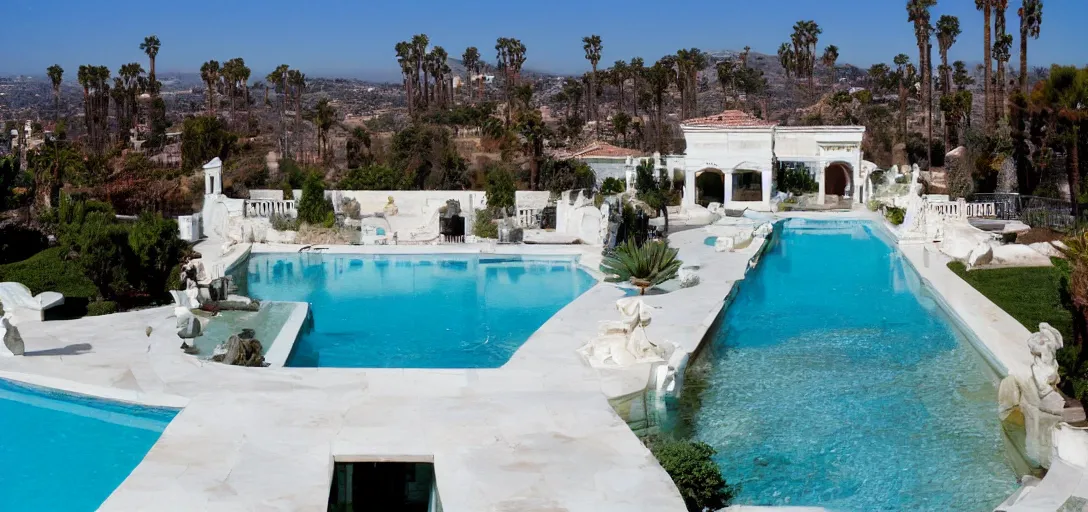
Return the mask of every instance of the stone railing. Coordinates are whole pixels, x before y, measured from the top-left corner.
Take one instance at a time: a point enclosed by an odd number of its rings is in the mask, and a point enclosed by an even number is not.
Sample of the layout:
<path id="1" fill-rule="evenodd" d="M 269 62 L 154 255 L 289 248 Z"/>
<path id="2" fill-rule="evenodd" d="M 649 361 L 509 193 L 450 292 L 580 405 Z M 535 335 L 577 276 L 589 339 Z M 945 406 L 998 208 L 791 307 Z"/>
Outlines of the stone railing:
<path id="1" fill-rule="evenodd" d="M 533 208 L 517 208 L 517 226 L 523 228 L 529 228 L 538 227 L 539 223 L 539 217 L 541 210 Z"/>
<path id="2" fill-rule="evenodd" d="M 927 201 L 927 207 L 929 212 L 940 218 L 947 219 L 960 219 L 990 217 L 996 217 L 996 207 L 995 203 L 968 203 L 962 198 L 955 201 Z"/>
<path id="3" fill-rule="evenodd" d="M 296 205 L 294 200 L 245 200 L 244 209 L 244 216 L 248 218 L 268 218 L 274 214 L 278 214 L 293 217 L 296 215 Z"/>

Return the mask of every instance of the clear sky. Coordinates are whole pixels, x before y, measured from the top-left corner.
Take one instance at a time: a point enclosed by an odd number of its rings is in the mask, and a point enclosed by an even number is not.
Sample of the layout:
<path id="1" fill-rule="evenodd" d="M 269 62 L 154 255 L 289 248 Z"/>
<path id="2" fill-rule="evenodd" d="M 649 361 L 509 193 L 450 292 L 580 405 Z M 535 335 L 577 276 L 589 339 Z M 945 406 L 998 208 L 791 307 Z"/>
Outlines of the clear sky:
<path id="1" fill-rule="evenodd" d="M 739 49 L 749 44 L 755 51 L 774 55 L 779 44 L 787 40 L 795 20 L 813 19 L 824 29 L 819 45 L 836 44 L 840 49 L 840 62 L 863 66 L 890 61 L 896 53 L 906 53 L 917 61 L 917 49 L 903 0 L 557 0 L 537 1 L 515 0 L 308 0 L 217 0 L 140 1 L 130 0 L 8 0 L 2 9 L 5 21 L 0 27 L 0 74 L 44 75 L 45 67 L 56 62 L 67 70 L 66 79 L 73 79 L 78 64 L 104 64 L 113 69 L 128 61 L 147 62 L 138 45 L 145 35 L 157 34 L 163 44 L 156 65 L 162 71 L 196 71 L 205 60 L 243 57 L 258 77 L 282 62 L 314 76 L 359 76 L 394 80 L 398 75 L 393 46 L 417 33 L 428 33 L 432 44 L 443 45 L 451 56 L 459 56 L 467 46 L 477 46 L 483 56 L 493 61 L 495 39 L 500 36 L 519 37 L 527 47 L 527 68 L 570 73 L 586 68 L 580 37 L 598 33 L 603 39 L 603 65 L 640 55 L 648 62 L 685 46 L 708 50 Z M 1031 65 L 1088 64 L 1088 46 L 1083 44 L 1088 16 L 1088 0 L 1045 0 L 1042 37 L 1029 43 Z M 933 11 L 934 23 L 941 13 L 959 16 L 963 33 L 950 55 L 952 60 L 982 61 L 982 17 L 971 0 L 940 0 Z M 1009 0 L 1009 31 L 1016 37 L 1013 64 L 1018 63 L 1018 0 Z"/>

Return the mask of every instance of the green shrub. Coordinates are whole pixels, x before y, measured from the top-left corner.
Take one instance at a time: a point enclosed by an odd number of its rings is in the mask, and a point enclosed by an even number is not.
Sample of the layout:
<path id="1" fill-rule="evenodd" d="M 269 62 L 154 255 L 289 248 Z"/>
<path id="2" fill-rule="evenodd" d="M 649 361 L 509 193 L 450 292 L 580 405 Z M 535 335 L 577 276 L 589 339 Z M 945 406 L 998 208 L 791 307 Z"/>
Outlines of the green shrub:
<path id="1" fill-rule="evenodd" d="M 298 219 L 279 213 L 274 213 L 269 218 L 272 228 L 277 231 L 298 231 L 300 223 Z"/>
<path id="2" fill-rule="evenodd" d="M 87 305 L 87 316 L 98 316 L 116 313 L 118 310 L 117 302 L 111 301 L 100 300 L 92 302 Z"/>
<path id="3" fill-rule="evenodd" d="M 337 186 L 339 190 L 399 190 L 410 188 L 411 184 L 410 180 L 404 172 L 384 165 L 372 165 L 370 166 L 350 169 Z"/>
<path id="4" fill-rule="evenodd" d="M 325 188 L 323 180 L 314 172 L 307 177 L 302 190 L 302 195 L 297 204 L 298 219 L 302 222 L 315 225 L 320 225 L 325 223 L 329 214 L 333 212 L 333 206 L 331 200 L 325 198 Z"/>
<path id="5" fill-rule="evenodd" d="M 493 222 L 493 216 L 492 212 L 486 209 L 477 209 L 473 226 L 473 234 L 480 238 L 498 239 L 498 225 Z"/>
<path id="6" fill-rule="evenodd" d="M 108 222 L 100 218 L 95 218 L 84 223 L 82 231 L 75 239 L 73 247 L 78 253 L 77 261 L 83 272 L 96 286 L 99 298 L 111 298 L 128 291 L 131 287 L 128 280 L 129 274 L 126 263 L 134 258 L 128 243 L 128 231 L 122 226 Z"/>
<path id="7" fill-rule="evenodd" d="M 897 226 L 903 224 L 905 217 L 905 209 L 901 208 L 894 207 L 888 206 L 885 211 L 885 218 L 892 224 Z"/>
<path id="8" fill-rule="evenodd" d="M 183 286 L 181 282 L 181 267 L 180 263 L 173 266 L 166 283 L 166 290 L 182 290 Z"/>
<path id="9" fill-rule="evenodd" d="M 333 228 L 336 224 L 336 219 L 334 211 L 328 211 L 321 225 L 326 228 Z"/>
<path id="10" fill-rule="evenodd" d="M 626 184 L 624 180 L 612 177 L 608 177 L 603 180 L 600 189 L 600 193 L 604 195 L 613 195 L 623 193 L 626 189 Z"/>
<path id="11" fill-rule="evenodd" d="M 718 510 L 725 507 L 733 497 L 733 491 L 722 476 L 720 469 L 712 458 L 717 453 L 713 448 L 703 442 L 679 441 L 663 441 L 652 443 L 650 448 L 654 456 L 672 479 L 684 500 L 688 511 L 693 512 L 701 512 L 705 510 Z"/>
<path id="12" fill-rule="evenodd" d="M 867 208 L 871 211 L 879 211 L 882 206 L 882 202 L 875 200 L 871 200 L 866 203 Z"/>
<path id="13" fill-rule="evenodd" d="M 55 247 L 45 250 L 25 260 L 0 266 L 0 282 L 12 281 L 24 284 L 35 294 L 47 291 L 56 291 L 68 298 L 94 298 L 98 293 L 96 287 L 83 273 L 77 262 L 63 259 L 67 253 L 62 247 Z"/>
<path id="14" fill-rule="evenodd" d="M 133 285 L 152 297 L 163 297 L 169 289 L 167 285 L 171 274 L 178 266 L 186 244 L 178 238 L 178 226 L 176 221 L 162 217 L 159 213 L 145 212 L 139 216 L 138 221 L 128 229 L 128 244 L 134 259 L 132 267 L 137 272 L 130 272 Z"/>
<path id="15" fill-rule="evenodd" d="M 513 174 L 508 170 L 500 166 L 494 166 L 487 173 L 486 194 L 487 204 L 490 209 L 506 209 L 514 207 L 516 202 L 516 186 Z"/>
<path id="16" fill-rule="evenodd" d="M 788 192 L 795 195 L 800 195 L 817 192 L 820 186 L 806 165 L 798 165 L 779 163 L 776 175 L 776 179 L 778 190 Z"/>

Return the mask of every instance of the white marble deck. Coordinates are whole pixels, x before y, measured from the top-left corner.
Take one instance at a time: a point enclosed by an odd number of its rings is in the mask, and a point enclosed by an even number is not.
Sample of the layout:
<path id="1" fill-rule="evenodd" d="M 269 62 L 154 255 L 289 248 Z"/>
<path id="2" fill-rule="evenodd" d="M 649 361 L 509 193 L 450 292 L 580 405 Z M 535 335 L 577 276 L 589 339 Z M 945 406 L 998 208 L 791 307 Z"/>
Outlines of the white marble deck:
<path id="1" fill-rule="evenodd" d="M 185 406 L 138 467 L 104 504 L 102 510 L 325 510 L 334 460 L 433 460 L 443 508 L 448 511 L 684 511 L 684 505 L 672 481 L 606 400 L 640 391 L 649 381 L 649 367 L 597 373 L 574 352 L 597 330 L 598 321 L 616 319 L 614 302 L 623 292 L 602 283 L 581 296 L 543 325 L 502 368 L 470 370 L 250 368 L 228 367 L 182 354 L 169 307 L 67 321 L 45 322 L 23 332 L 28 356 L 0 359 L 0 376 L 138 403 Z M 736 253 L 715 253 L 699 229 L 672 237 L 684 260 L 701 262 L 701 285 L 647 300 L 660 309 L 649 329 L 651 337 L 671 340 L 694 351 L 735 280 L 742 278 L 757 245 Z M 515 253 L 580 255 L 583 264 L 595 269 L 600 249 L 586 246 L 480 246 L 329 248 L 341 252 Z M 235 248 L 222 258 L 214 241 L 198 247 L 217 269 L 228 269 L 250 246 Z M 291 250 L 291 246 L 252 246 L 252 251 Z"/>

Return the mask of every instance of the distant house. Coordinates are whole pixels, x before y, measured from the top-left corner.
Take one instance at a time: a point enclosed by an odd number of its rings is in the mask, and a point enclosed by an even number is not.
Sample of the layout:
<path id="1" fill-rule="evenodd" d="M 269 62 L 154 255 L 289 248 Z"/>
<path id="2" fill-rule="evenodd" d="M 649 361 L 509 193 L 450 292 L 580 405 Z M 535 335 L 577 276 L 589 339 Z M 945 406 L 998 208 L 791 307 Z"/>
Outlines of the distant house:
<path id="1" fill-rule="evenodd" d="M 626 181 L 627 174 L 633 167 L 639 158 L 648 156 L 640 150 L 619 147 L 602 141 L 595 141 L 580 149 L 567 152 L 557 152 L 554 156 L 558 158 L 567 158 L 583 161 L 593 169 L 598 183 L 609 177 Z"/>

